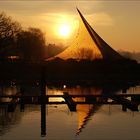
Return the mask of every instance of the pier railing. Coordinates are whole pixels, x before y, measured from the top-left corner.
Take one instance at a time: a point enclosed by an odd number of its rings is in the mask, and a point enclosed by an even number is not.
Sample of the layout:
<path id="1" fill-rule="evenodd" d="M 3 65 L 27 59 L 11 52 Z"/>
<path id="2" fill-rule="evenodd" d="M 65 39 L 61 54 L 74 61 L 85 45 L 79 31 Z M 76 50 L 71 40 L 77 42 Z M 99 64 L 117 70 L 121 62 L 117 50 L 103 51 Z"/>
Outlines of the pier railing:
<path id="1" fill-rule="evenodd" d="M 0 100 L 0 105 L 8 105 L 8 110 L 11 111 L 15 108 L 17 104 L 21 104 L 22 106 L 25 104 L 62 104 L 67 104 L 71 112 L 72 111 L 76 111 L 76 105 L 79 104 L 116 104 L 122 105 L 123 112 L 124 110 L 125 112 L 127 108 L 133 111 L 138 111 L 138 106 L 140 103 L 140 94 L 111 94 L 91 95 L 85 94 L 87 95 L 71 95 L 67 92 L 64 92 L 63 95 L 23 95 L 19 93 L 15 95 L 0 95 L 0 99 L 5 98 L 10 98 L 11 100 L 7 102 L 3 100 Z M 50 98 L 62 98 L 65 100 L 57 101 L 50 101 Z M 84 101 L 74 100 L 77 98 L 84 98 Z M 129 96 L 129 100 L 128 98 Z"/>

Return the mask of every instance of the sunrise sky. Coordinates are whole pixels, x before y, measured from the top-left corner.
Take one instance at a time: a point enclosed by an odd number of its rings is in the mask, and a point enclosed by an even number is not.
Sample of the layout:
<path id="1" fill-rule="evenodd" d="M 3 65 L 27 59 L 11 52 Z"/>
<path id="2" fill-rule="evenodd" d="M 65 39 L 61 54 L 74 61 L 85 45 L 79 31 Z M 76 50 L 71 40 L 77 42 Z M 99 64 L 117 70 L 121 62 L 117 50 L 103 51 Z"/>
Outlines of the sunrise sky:
<path id="1" fill-rule="evenodd" d="M 33 1 L 28 0 L 28 1 L 24 0 L 24 1 L 20 0 L 12 1 L 14 0 L 9 1 L 5 0 L 0 2 L 0 12 L 4 11 L 7 15 L 11 16 L 15 20 L 21 23 L 22 26 L 26 28 L 29 27 L 37 27 L 41 29 L 45 33 L 46 37 L 46 43 L 65 44 L 70 44 L 74 39 L 78 30 L 78 23 L 79 16 L 75 8 L 78 7 L 86 19 L 93 28 L 110 46 L 116 50 L 123 50 L 140 52 L 140 1 L 120 1 L 122 0 L 117 1 L 111 0 L 113 1 L 102 1 L 98 0 L 82 1 L 78 0 L 78 1 L 59 0 L 53 1 L 55 0 L 49 1 L 45 0 L 43 1 L 31 0 Z M 64 28 L 68 31 L 65 33 L 63 32 Z"/>

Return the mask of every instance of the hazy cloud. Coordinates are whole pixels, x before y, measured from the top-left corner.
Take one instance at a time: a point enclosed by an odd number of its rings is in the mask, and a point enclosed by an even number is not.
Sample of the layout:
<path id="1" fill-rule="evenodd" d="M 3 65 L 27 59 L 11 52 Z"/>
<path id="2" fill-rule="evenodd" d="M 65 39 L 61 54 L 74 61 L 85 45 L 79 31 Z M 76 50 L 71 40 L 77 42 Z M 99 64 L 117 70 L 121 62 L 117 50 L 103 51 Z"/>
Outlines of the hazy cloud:
<path id="1" fill-rule="evenodd" d="M 87 18 L 91 25 L 92 24 L 93 24 L 97 26 L 113 26 L 114 22 L 111 16 L 104 12 L 99 12 L 101 13 L 97 13 L 90 15 L 88 15 Z"/>
<path id="2" fill-rule="evenodd" d="M 48 0 L 41 0 L 43 1 L 35 0 L 15 0 L 17 1 L 9 0 L 0 0 L 0 12 L 4 10 L 8 16 L 9 14 L 13 18 L 21 23 L 21 25 L 26 26 L 37 27 L 43 29 L 44 32 L 46 30 L 47 40 L 51 40 L 58 39 L 53 35 L 54 25 L 60 23 L 64 15 L 67 20 L 77 21 L 78 17 L 78 13 L 75 8 L 78 7 L 84 16 L 91 26 L 97 26 L 96 30 L 98 31 L 100 35 L 103 35 L 103 38 L 108 39 L 107 41 L 112 43 L 114 48 L 123 48 L 126 50 L 140 50 L 140 42 L 139 38 L 140 34 L 140 27 L 139 29 L 140 21 L 139 15 L 140 13 L 140 1 L 124 0 L 115 1 L 111 0 L 112 1 L 98 0 Z"/>

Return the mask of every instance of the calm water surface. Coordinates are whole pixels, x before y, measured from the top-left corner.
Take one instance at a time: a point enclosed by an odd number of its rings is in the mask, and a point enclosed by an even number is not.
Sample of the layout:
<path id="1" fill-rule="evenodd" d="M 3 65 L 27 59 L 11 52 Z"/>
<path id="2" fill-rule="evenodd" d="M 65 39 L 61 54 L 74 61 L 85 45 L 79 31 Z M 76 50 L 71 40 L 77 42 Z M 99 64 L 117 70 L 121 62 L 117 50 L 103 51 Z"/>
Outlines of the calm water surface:
<path id="1" fill-rule="evenodd" d="M 128 110 L 126 111 L 122 111 L 122 105 L 107 105 L 79 104 L 76 106 L 77 112 L 71 112 L 66 104 L 62 104 L 58 105 L 54 104 L 50 105 L 40 105 L 26 104 L 23 111 L 20 106 L 21 105 L 17 105 L 14 112 L 7 112 L 7 105 L 0 105 L 0 140 L 67 140 L 94 140 L 92 139 L 101 140 L 140 140 L 140 112 Z M 64 86 L 66 88 L 46 88 L 46 92 L 51 95 L 54 94 L 63 94 L 63 91 L 67 91 L 71 94 L 101 94 L 103 90 L 102 88 L 92 87 L 85 88 L 78 86 L 73 88 L 69 88 Z M 14 94 L 20 90 L 20 88 L 16 86 L 5 86 L 0 88 L 2 94 Z M 140 85 L 135 87 L 128 87 L 126 94 L 129 93 L 136 94 L 134 93 L 140 94 Z M 31 94 L 38 94 L 40 90 L 36 87 L 26 87 L 26 91 Z M 63 101 L 63 99 L 55 98 L 51 98 L 50 101 Z M 124 91 L 121 89 L 116 91 L 117 94 L 122 94 Z M 73 99 L 81 101 L 84 100 L 83 98 Z"/>

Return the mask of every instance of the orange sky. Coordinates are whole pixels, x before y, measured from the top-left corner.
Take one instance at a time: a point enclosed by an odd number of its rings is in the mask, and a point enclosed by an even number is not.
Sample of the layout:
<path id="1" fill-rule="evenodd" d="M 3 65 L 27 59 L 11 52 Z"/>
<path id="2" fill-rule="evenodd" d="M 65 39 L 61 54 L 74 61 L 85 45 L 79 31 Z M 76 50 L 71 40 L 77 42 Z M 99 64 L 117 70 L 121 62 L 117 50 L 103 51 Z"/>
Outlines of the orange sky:
<path id="1" fill-rule="evenodd" d="M 76 6 L 79 8 L 84 16 L 97 33 L 111 46 L 115 49 L 118 50 L 139 51 L 140 51 L 140 26 L 139 28 L 140 22 L 140 1 L 113 1 L 115 0 L 109 1 L 79 1 L 81 0 L 75 1 L 63 1 L 59 0 L 55 1 L 46 1 L 48 0 L 40 1 L 29 1 L 31 0 L 25 1 L 19 0 L 13 1 L 9 1 L 5 0 L 0 2 L 0 11 L 4 11 L 11 16 L 16 20 L 20 22 L 22 26 L 27 27 L 36 27 L 41 28 L 46 35 L 46 43 L 53 43 L 60 44 L 58 43 L 66 44 L 70 44 L 74 39 L 78 30 L 78 18 L 79 16 L 76 10 Z M 67 38 L 63 38 L 58 35 L 57 30 L 58 26 L 64 23 L 69 23 L 72 27 L 71 36 Z"/>

